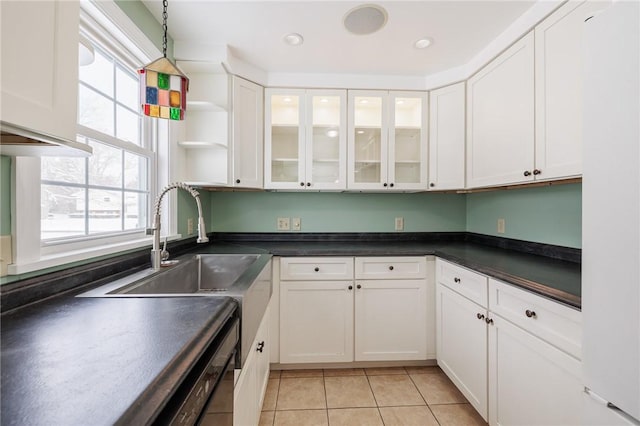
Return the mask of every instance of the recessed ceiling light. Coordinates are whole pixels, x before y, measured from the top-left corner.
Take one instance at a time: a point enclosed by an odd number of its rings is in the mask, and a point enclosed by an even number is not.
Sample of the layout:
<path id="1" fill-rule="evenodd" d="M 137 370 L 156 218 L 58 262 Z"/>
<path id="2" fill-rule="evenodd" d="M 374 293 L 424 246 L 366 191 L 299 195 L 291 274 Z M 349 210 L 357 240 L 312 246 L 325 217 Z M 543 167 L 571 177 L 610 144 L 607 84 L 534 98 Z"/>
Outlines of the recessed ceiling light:
<path id="1" fill-rule="evenodd" d="M 381 29 L 386 23 L 388 19 L 388 15 L 385 9 L 380 6 L 371 4 L 364 4 L 356 7 L 347 12 L 343 19 L 343 23 L 346 29 L 350 32 L 357 35 L 364 35 L 373 33 Z"/>
<path id="2" fill-rule="evenodd" d="M 327 136 L 331 138 L 333 138 L 337 137 L 339 133 L 338 130 L 334 129 L 329 129 L 326 133 Z"/>
<path id="3" fill-rule="evenodd" d="M 363 134 L 365 133 L 364 130 L 357 130 L 356 133 L 359 134 Z"/>
<path id="4" fill-rule="evenodd" d="M 362 99 L 358 102 L 361 104 L 367 104 L 369 102 L 368 99 Z"/>
<path id="5" fill-rule="evenodd" d="M 284 99 L 283 97 L 283 102 L 286 102 L 287 103 L 292 101 L 293 100 L 289 97 L 285 97 Z"/>
<path id="6" fill-rule="evenodd" d="M 297 33 L 288 33 L 290 34 L 286 34 L 283 38 L 283 41 L 287 44 L 293 46 L 297 46 L 303 44 L 304 40 L 303 36 Z"/>
<path id="7" fill-rule="evenodd" d="M 330 101 L 326 98 L 323 98 L 319 101 L 322 103 L 327 103 Z"/>
<path id="8" fill-rule="evenodd" d="M 414 47 L 418 49 L 423 49 L 428 47 L 432 44 L 432 40 L 428 38 L 423 38 L 418 40 L 414 43 Z"/>

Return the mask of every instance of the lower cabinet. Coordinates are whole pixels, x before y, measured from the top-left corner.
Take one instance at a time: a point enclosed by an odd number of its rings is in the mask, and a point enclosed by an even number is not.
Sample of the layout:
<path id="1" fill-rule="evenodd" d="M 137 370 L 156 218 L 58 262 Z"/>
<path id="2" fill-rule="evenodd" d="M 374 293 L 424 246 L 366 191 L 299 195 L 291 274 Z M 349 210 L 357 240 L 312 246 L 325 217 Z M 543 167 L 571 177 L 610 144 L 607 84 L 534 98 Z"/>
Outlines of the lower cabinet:
<path id="1" fill-rule="evenodd" d="M 503 283 L 445 261 L 437 260 L 436 311 L 437 363 L 484 419 L 491 425 L 553 425 L 564 426 L 580 424 L 582 396 L 580 349 L 581 312 L 508 284 Z"/>
<path id="2" fill-rule="evenodd" d="M 436 287 L 436 316 L 437 356 L 438 364 L 481 416 L 487 421 L 488 400 L 487 387 L 487 346 L 488 342 L 486 318 L 488 314 L 485 308 L 450 289 L 439 282 Z"/>
<path id="3" fill-rule="evenodd" d="M 433 357 L 433 302 L 433 280 L 426 277 L 426 257 L 328 258 L 282 258 L 280 274 L 280 363 L 312 363 L 370 361 L 427 360 L 428 353 Z M 306 280 L 291 280 L 302 277 Z"/>
<path id="4" fill-rule="evenodd" d="M 564 426 L 580 424 L 583 385 L 581 383 L 581 363 L 576 359 L 497 315 L 492 315 L 492 323 L 489 327 L 489 424 L 494 425 L 553 425 Z"/>
<path id="5" fill-rule="evenodd" d="M 253 349 L 247 358 L 243 367 L 240 372 L 234 388 L 234 426 L 241 426 L 256 425 L 259 423 L 260 415 L 268 382 L 270 366 L 269 363 L 270 342 L 269 337 L 269 322 L 270 308 L 267 309 L 257 332 L 256 337 L 252 345 Z"/>
<path id="6" fill-rule="evenodd" d="M 353 360 L 353 281 L 281 281 L 280 286 L 280 363 L 337 362 L 348 362 Z"/>

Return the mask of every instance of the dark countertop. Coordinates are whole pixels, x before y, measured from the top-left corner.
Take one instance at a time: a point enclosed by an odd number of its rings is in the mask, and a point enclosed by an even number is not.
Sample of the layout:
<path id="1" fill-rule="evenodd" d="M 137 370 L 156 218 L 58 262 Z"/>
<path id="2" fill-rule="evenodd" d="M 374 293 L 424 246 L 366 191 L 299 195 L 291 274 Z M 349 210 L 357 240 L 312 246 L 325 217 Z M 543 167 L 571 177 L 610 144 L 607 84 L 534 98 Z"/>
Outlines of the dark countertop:
<path id="1" fill-rule="evenodd" d="M 140 298 L 120 299 L 60 297 L 16 310 L 3 316 L 1 326 L 2 347 L 1 358 L 1 424 L 30 425 L 91 425 L 113 424 L 125 418 L 127 424 L 143 424 L 155 417 L 215 336 L 224 321 L 236 308 L 236 302 L 228 297 Z"/>
<path id="2" fill-rule="evenodd" d="M 363 242 L 309 241 L 286 242 L 282 241 L 243 241 L 236 243 L 252 251 L 261 250 L 267 251 L 275 256 L 392 256 L 435 255 L 500 280 L 523 288 L 575 308 L 581 308 L 581 264 L 533 254 L 525 253 L 473 243 L 458 242 L 386 241 L 382 242 L 372 241 Z"/>
<path id="3" fill-rule="evenodd" d="M 76 294 L 87 290 L 87 286 L 37 302 L 31 302 L 3 313 L 1 320 L 1 424 L 39 425 L 112 424 L 123 418 L 130 424 L 142 424 L 154 418 L 214 337 L 224 313 L 237 307 L 231 297 L 113 298 L 76 298 Z M 579 263 L 470 242 L 412 240 L 393 238 L 382 241 L 339 241 L 318 239 L 314 241 L 218 240 L 208 245 L 191 247 L 190 253 L 249 253 L 279 256 L 389 256 L 434 255 L 577 308 L 580 304 L 581 284 Z M 93 269 L 80 269 L 72 276 L 54 276 L 55 281 L 43 281 L 39 287 L 59 286 L 80 274 L 126 274 L 119 268 L 123 259 L 100 263 Z M 18 295 L 20 300 L 30 301 L 39 294 L 38 283 L 30 283 L 20 293 L 33 293 L 33 296 Z M 148 252 L 144 251 L 129 268 L 145 267 L 135 262 L 148 262 Z M 100 281 L 109 281 L 111 275 L 106 275 Z"/>

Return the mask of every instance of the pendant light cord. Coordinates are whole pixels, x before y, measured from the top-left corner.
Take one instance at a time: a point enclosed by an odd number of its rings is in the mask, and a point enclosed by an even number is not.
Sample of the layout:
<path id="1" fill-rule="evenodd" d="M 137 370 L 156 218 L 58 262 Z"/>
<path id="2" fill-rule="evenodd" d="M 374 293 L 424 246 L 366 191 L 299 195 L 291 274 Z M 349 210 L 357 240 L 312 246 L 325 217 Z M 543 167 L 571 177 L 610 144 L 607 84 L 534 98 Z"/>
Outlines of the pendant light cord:
<path id="1" fill-rule="evenodd" d="M 163 40 L 162 45 L 163 53 L 163 57 L 166 58 L 167 56 L 166 51 L 167 53 L 167 21 L 168 15 L 167 10 L 168 4 L 168 0 L 163 0 L 163 15 L 162 13 L 163 21 Z"/>

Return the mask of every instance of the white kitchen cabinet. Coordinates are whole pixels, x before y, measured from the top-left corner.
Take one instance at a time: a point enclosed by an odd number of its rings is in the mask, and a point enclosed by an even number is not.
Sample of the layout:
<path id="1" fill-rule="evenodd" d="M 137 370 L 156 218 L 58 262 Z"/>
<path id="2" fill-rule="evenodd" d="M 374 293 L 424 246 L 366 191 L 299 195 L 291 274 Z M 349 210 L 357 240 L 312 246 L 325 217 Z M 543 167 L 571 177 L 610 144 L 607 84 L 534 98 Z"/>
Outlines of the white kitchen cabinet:
<path id="1" fill-rule="evenodd" d="M 428 130 L 427 109 L 427 94 L 422 92 L 397 92 L 349 90 L 348 160 L 348 189 L 359 190 L 415 190 L 426 189 L 427 171 L 427 135 Z"/>
<path id="2" fill-rule="evenodd" d="M 4 1 L 0 3 L 1 14 L 1 98 L 2 122 L 32 131 L 68 141 L 76 141 L 77 124 L 78 73 L 79 19 L 79 1 L 57 1 Z"/>
<path id="3" fill-rule="evenodd" d="M 266 89 L 265 130 L 265 188 L 270 189 L 301 190 L 338 190 L 346 188 L 346 90 Z"/>
<path id="4" fill-rule="evenodd" d="M 527 182 L 534 180 L 534 35 L 532 31 L 518 41 L 468 80 L 467 85 L 467 187 L 479 187 Z"/>
<path id="5" fill-rule="evenodd" d="M 438 364 L 466 398 L 484 419 L 488 420 L 487 359 L 487 350 L 488 340 L 487 331 L 488 311 L 486 305 L 480 305 L 477 300 L 472 300 L 451 289 L 445 280 L 441 279 L 441 270 L 451 265 L 438 259 L 436 263 L 436 342 Z"/>
<path id="6" fill-rule="evenodd" d="M 315 258 L 295 257 L 280 259 L 280 363 L 289 363 L 418 360 L 424 360 L 435 356 L 435 341 L 434 318 L 435 292 L 433 279 L 427 278 L 427 271 L 433 271 L 433 266 L 427 267 L 426 257 L 355 257 L 323 257 Z"/>
<path id="7" fill-rule="evenodd" d="M 232 76 L 232 109 L 231 120 L 232 136 L 230 140 L 230 175 L 228 181 L 231 186 L 245 188 L 263 188 L 263 174 L 264 154 L 263 143 L 264 87 L 239 77 Z"/>
<path id="8" fill-rule="evenodd" d="M 428 280 L 426 276 L 426 261 L 424 257 L 356 257 L 355 262 L 355 350 L 354 361 L 426 360 L 427 356 L 428 330 L 435 319 L 427 317 L 427 307 L 429 300 L 434 298 L 433 280 Z"/>
<path id="9" fill-rule="evenodd" d="M 238 426 L 257 425 L 259 421 L 269 376 L 269 354 L 270 350 L 269 327 L 270 308 L 268 307 L 256 334 L 256 338 L 252 344 L 252 348 L 247 358 L 243 367 L 239 372 L 239 376 L 234 387 L 234 425 Z"/>
<path id="10" fill-rule="evenodd" d="M 583 387 L 581 383 L 581 365 L 580 361 L 503 318 L 498 315 L 490 314 L 492 321 L 488 328 L 489 332 L 488 352 L 489 356 L 489 425 L 553 425 L 564 426 L 580 424 Z"/>
<path id="11" fill-rule="evenodd" d="M 430 103 L 429 112 L 429 166 L 428 171 L 429 190 L 443 190 L 460 189 L 465 188 L 465 83 L 461 82 L 453 85 L 430 91 L 429 96 Z"/>
<path id="12" fill-rule="evenodd" d="M 338 281 L 281 281 L 280 286 L 280 363 L 335 362 L 348 362 L 353 360 L 353 281 L 336 280 Z"/>
<path id="13" fill-rule="evenodd" d="M 584 37 L 584 20 L 607 3 L 592 1 L 571 1 L 562 6 L 535 28 L 535 162 L 536 180 L 564 178 L 582 175 L 582 92 L 583 57 L 585 48 Z M 590 90 L 587 86 L 584 90 Z"/>
<path id="14" fill-rule="evenodd" d="M 175 125 L 181 126 L 178 138 L 178 155 L 180 174 L 179 179 L 195 185 L 210 186 L 224 186 L 228 185 L 229 155 L 229 93 L 230 77 L 221 65 L 216 63 L 197 61 L 178 61 L 177 64 L 189 78 L 189 90 L 184 121 Z"/>

